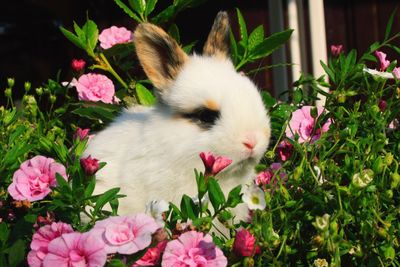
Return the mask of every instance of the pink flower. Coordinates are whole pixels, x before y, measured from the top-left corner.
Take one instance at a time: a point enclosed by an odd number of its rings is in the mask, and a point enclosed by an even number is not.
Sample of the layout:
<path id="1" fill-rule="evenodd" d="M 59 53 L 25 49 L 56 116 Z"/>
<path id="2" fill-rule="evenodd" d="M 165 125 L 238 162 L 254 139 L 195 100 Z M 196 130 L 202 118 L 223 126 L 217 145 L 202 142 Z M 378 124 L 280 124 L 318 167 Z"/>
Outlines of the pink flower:
<path id="1" fill-rule="evenodd" d="M 343 45 L 331 45 L 330 50 L 331 48 L 331 54 L 336 57 L 340 55 L 339 54 L 343 52 Z"/>
<path id="2" fill-rule="evenodd" d="M 76 266 L 101 267 L 105 265 L 107 258 L 107 254 L 104 248 L 105 244 L 95 236 L 91 235 L 89 232 L 85 233 L 73 232 L 75 233 L 66 233 L 51 241 L 48 246 L 48 253 L 43 262 L 43 267 L 63 267 Z"/>
<path id="3" fill-rule="evenodd" d="M 126 43 L 131 41 L 132 39 L 132 32 L 128 30 L 124 27 L 120 27 L 112 26 L 112 27 L 105 29 L 101 32 L 99 36 L 100 46 L 104 49 L 108 49 L 117 44 Z"/>
<path id="4" fill-rule="evenodd" d="M 400 79 L 400 67 L 397 67 L 393 69 L 393 74 L 396 79 Z"/>
<path id="5" fill-rule="evenodd" d="M 71 62 L 71 67 L 74 71 L 78 72 L 85 68 L 86 62 L 82 59 L 73 59 Z"/>
<path id="6" fill-rule="evenodd" d="M 136 262 L 132 267 L 145 266 L 155 266 L 159 265 L 161 257 L 161 253 L 163 253 L 167 244 L 168 240 L 165 240 L 160 242 L 154 247 L 148 249 L 143 257 L 137 261 Z"/>
<path id="7" fill-rule="evenodd" d="M 310 112 L 313 107 L 311 106 L 304 106 L 300 109 L 299 109 L 292 113 L 292 117 L 286 130 L 286 136 L 293 139 L 297 133 L 299 136 L 298 142 L 301 143 L 308 141 L 312 143 L 319 139 L 322 133 L 328 131 L 331 123 L 330 118 L 320 129 L 315 129 L 316 125 L 316 120 L 311 116 Z M 321 115 L 325 108 L 319 107 L 317 109 L 318 117 Z"/>
<path id="8" fill-rule="evenodd" d="M 390 63 L 390 61 L 385 59 L 387 55 L 386 54 L 380 51 L 375 51 L 375 55 L 378 59 L 380 64 L 380 71 L 384 71 L 389 67 Z"/>
<path id="9" fill-rule="evenodd" d="M 287 174 L 281 171 L 282 165 L 279 163 L 272 163 L 269 169 L 267 169 L 257 175 L 255 181 L 256 185 L 263 186 L 264 190 L 266 185 L 270 184 L 271 180 L 275 179 L 273 185 L 277 185 L 279 181 L 275 178 L 278 174 L 279 175 L 279 179 L 284 183 L 287 177 Z"/>
<path id="10" fill-rule="evenodd" d="M 213 152 L 201 152 L 199 155 L 203 162 L 205 167 L 205 174 L 212 175 L 214 176 L 220 172 L 232 163 L 232 160 L 228 158 L 223 156 L 219 156 L 215 157 L 212 153 Z"/>
<path id="11" fill-rule="evenodd" d="M 107 77 L 105 75 L 92 73 L 88 73 L 80 76 L 78 80 L 74 79 L 71 84 L 76 87 L 78 94 L 79 100 L 90 101 L 101 101 L 105 103 L 113 103 L 115 98 L 114 93 L 115 95 L 115 90 L 113 82 Z"/>
<path id="12" fill-rule="evenodd" d="M 79 138 L 80 141 L 82 141 L 89 136 L 90 129 L 88 128 L 82 129 L 78 127 L 76 131 L 76 132 L 73 137 L 74 139 Z"/>
<path id="13" fill-rule="evenodd" d="M 256 176 L 255 183 L 258 185 L 266 185 L 270 183 L 272 176 L 273 178 L 273 173 L 269 169 L 260 173 Z"/>
<path id="14" fill-rule="evenodd" d="M 67 181 L 66 168 L 61 164 L 57 163 L 51 158 L 47 158 L 43 156 L 35 156 L 35 157 L 22 163 L 19 169 L 13 174 L 13 181 L 8 188 L 9 194 L 16 200 L 25 200 L 34 201 L 41 200 L 51 192 L 50 186 L 51 187 L 57 186 L 56 177 L 55 179 L 56 173 L 60 174 Z"/>
<path id="15" fill-rule="evenodd" d="M 48 246 L 51 241 L 65 233 L 69 233 L 73 232 L 72 227 L 68 224 L 61 222 L 54 222 L 50 225 L 46 225 L 40 228 L 37 232 L 33 234 L 32 239 L 30 246 L 31 250 L 28 254 L 27 259 L 30 267 L 38 267 L 42 266 L 43 261 L 48 252 Z"/>
<path id="16" fill-rule="evenodd" d="M 152 234 L 155 233 L 158 228 L 160 228 L 153 218 L 145 214 L 137 214 L 130 216 L 122 216 L 110 217 L 101 221 L 97 221 L 94 227 L 91 231 L 95 235 L 100 237 L 105 244 L 105 248 L 108 253 L 132 254 L 149 246 L 152 240 Z"/>
<path id="17" fill-rule="evenodd" d="M 238 256 L 247 257 L 254 256 L 255 254 L 260 252 L 260 248 L 256 245 L 256 239 L 249 231 L 244 228 L 241 228 L 236 234 L 235 241 L 234 239 L 233 249 L 234 253 Z"/>
<path id="18" fill-rule="evenodd" d="M 87 158 L 81 158 L 80 160 L 80 164 L 86 175 L 90 176 L 95 174 L 99 168 L 100 167 L 98 162 L 99 160 L 95 158 L 91 158 L 90 154 Z"/>
<path id="19" fill-rule="evenodd" d="M 204 237 L 203 233 L 194 231 L 184 232 L 178 239 L 169 242 L 166 247 L 164 253 L 162 260 L 162 267 L 168 267 L 175 266 L 173 267 L 197 266 L 218 267 L 227 266 L 227 260 L 220 249 L 212 242 L 212 237 L 207 234 Z"/>
<path id="20" fill-rule="evenodd" d="M 293 145 L 287 141 L 285 140 L 281 142 L 280 142 L 276 150 L 279 156 L 282 161 L 285 161 L 289 159 L 293 152 Z"/>

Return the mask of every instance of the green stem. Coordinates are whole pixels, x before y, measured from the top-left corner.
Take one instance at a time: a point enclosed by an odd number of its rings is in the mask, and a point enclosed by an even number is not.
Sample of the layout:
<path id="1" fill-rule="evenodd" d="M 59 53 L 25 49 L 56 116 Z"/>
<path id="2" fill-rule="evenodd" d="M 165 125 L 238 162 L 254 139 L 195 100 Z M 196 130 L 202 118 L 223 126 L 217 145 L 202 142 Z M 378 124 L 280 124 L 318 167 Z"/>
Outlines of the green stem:
<path id="1" fill-rule="evenodd" d="M 105 65 L 105 67 L 104 67 L 101 65 L 97 65 L 97 68 L 99 68 L 107 71 L 111 73 L 119 82 L 125 89 L 128 89 L 128 86 L 123 80 L 115 71 L 112 67 L 107 59 L 103 53 L 101 53 L 99 54 L 102 61 Z"/>

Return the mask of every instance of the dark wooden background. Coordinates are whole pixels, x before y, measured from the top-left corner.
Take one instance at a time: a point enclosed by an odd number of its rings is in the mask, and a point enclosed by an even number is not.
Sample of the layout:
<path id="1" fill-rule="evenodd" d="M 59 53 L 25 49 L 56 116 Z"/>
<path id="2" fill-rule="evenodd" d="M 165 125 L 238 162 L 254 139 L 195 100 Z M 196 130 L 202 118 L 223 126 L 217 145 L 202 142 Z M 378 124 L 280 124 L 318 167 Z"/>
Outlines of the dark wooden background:
<path id="1" fill-rule="evenodd" d="M 70 29 L 74 20 L 82 26 L 87 15 L 97 23 L 100 29 L 106 28 L 112 25 L 124 26 L 133 29 L 136 24 L 111 0 L 20 0 L 18 1 L 8 1 L 2 4 L 0 10 L 0 91 L 5 90 L 7 77 L 16 77 L 17 87 L 22 92 L 22 84 L 26 81 L 31 81 L 34 87 L 40 86 L 48 78 L 55 78 L 58 71 L 61 71 L 61 80 L 67 80 L 72 79 L 69 65 L 72 58 L 86 58 L 85 54 L 65 39 L 58 29 L 60 25 Z M 391 13 L 399 4 L 399 0 L 325 0 L 325 9 L 328 51 L 331 44 L 343 44 L 347 52 L 354 47 L 361 53 L 372 43 L 383 39 L 387 21 Z M 256 0 L 211 0 L 197 8 L 184 11 L 177 17 L 177 23 L 181 30 L 182 43 L 188 43 L 194 40 L 200 40 L 194 49 L 199 52 L 206 38 L 214 17 L 219 10 L 227 10 L 230 15 L 234 33 L 238 32 L 235 11 L 235 7 L 240 8 L 247 22 L 249 29 L 253 29 L 258 25 L 263 24 L 267 34 L 269 34 L 268 9 L 268 1 Z M 251 76 L 261 88 L 273 92 L 273 79 L 270 71 L 263 71 Z M 400 9 L 398 9 L 396 19 L 393 26 L 394 31 L 400 32 Z M 270 64 L 270 58 L 252 65 L 252 67 Z M 400 60 L 399 55 L 389 51 L 384 51 L 389 53 L 389 58 Z M 303 0 L 305 8 L 305 17 L 308 18 L 308 0 Z M 160 0 L 159 8 L 172 1 Z M 4 96 L 0 94 L 0 104 Z M 309 66 L 306 71 L 312 71 Z M 306 19 L 306 28 L 309 23 Z M 309 36 L 305 39 L 309 42 Z"/>

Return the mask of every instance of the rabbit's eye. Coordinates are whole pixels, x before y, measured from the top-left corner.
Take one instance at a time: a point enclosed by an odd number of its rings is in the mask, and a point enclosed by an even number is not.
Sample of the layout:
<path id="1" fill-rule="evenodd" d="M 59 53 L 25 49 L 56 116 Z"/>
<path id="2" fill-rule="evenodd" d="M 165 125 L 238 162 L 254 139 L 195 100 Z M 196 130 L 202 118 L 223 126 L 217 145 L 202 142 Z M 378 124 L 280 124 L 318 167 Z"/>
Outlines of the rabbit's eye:
<path id="1" fill-rule="evenodd" d="M 220 117 L 220 112 L 217 110 L 213 110 L 203 107 L 201 108 L 196 109 L 192 112 L 188 113 L 183 113 L 182 116 L 187 119 L 189 119 L 194 122 L 198 124 L 199 124 L 199 126 L 206 129 L 210 128 L 214 125 L 216 120 Z"/>

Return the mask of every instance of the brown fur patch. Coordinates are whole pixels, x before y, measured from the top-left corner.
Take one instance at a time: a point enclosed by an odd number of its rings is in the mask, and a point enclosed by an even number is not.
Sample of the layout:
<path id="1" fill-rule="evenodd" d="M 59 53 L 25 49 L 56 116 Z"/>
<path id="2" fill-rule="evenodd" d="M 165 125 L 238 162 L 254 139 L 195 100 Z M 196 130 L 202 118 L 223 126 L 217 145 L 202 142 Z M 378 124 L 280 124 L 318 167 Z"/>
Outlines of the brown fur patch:
<path id="1" fill-rule="evenodd" d="M 207 100 L 205 103 L 205 107 L 211 110 L 217 111 L 219 110 L 219 106 L 218 103 L 211 99 Z"/>
<path id="2" fill-rule="evenodd" d="M 186 54 L 174 39 L 167 34 L 164 30 L 159 27 L 149 23 L 141 23 L 136 29 L 134 33 L 134 42 L 136 50 L 136 53 L 143 68 L 147 76 L 158 89 L 162 91 L 169 87 L 170 83 L 176 78 L 180 70 L 189 57 Z"/>
<path id="3" fill-rule="evenodd" d="M 230 30 L 228 13 L 220 11 L 217 15 L 214 21 L 214 23 L 203 48 L 203 54 L 210 56 L 214 56 L 218 57 L 227 58 L 229 53 L 229 28 Z"/>

